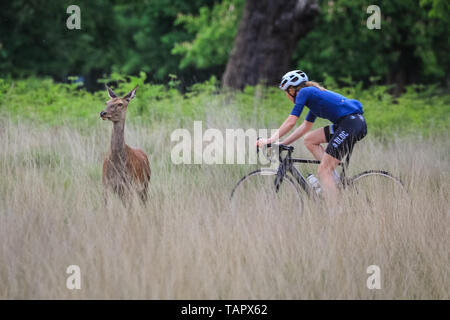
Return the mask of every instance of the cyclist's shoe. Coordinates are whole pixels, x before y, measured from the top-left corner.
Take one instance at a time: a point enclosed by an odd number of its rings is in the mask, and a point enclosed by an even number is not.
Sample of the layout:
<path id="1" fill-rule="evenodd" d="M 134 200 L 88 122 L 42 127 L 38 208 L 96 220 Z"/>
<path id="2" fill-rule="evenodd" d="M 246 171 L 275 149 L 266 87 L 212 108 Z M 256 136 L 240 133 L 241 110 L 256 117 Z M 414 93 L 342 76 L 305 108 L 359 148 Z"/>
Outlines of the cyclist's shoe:
<path id="1" fill-rule="evenodd" d="M 339 175 L 335 169 L 332 173 L 333 178 L 335 183 L 339 190 L 342 186 L 342 183 Z"/>
<path id="2" fill-rule="evenodd" d="M 336 184 L 339 185 L 340 181 L 340 177 L 336 170 L 333 170 L 332 174 L 333 176 L 333 178 Z"/>

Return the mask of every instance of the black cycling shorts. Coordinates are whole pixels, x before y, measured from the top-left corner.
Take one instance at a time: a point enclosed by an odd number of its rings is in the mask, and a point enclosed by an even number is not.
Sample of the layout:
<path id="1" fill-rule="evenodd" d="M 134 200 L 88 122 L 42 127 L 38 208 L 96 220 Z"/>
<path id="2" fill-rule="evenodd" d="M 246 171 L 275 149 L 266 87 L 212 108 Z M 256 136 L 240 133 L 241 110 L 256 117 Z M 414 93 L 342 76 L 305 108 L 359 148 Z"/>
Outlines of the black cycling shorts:
<path id="1" fill-rule="evenodd" d="M 356 142 L 364 138 L 367 133 L 367 126 L 364 117 L 360 114 L 351 114 L 341 118 L 334 124 L 324 127 L 325 136 L 327 144 L 326 153 L 339 160 L 341 160 L 346 154 L 351 153 Z"/>

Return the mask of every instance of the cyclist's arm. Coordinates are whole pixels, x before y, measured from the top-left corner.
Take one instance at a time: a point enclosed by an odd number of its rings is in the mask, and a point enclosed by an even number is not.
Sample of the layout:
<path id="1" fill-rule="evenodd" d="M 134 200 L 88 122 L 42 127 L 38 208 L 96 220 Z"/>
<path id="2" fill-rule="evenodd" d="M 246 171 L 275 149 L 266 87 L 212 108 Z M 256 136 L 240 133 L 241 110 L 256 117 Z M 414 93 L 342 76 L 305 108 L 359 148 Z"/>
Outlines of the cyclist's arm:
<path id="1" fill-rule="evenodd" d="M 290 114 L 280 127 L 272 136 L 272 137 L 267 140 L 267 143 L 272 143 L 278 141 L 279 138 L 283 136 L 292 129 L 295 125 L 297 121 L 298 117 Z"/>
<path id="2" fill-rule="evenodd" d="M 308 122 L 310 121 L 305 120 L 294 132 L 287 137 L 284 141 L 280 142 L 280 144 L 288 145 L 300 138 L 305 134 L 312 128 L 313 124 L 313 122 Z"/>
<path id="3" fill-rule="evenodd" d="M 306 90 L 301 90 L 297 95 L 294 106 L 291 113 L 280 127 L 275 133 L 272 137 L 260 143 L 273 143 L 277 141 L 292 129 L 296 123 L 300 115 L 301 114 L 309 96 L 310 91 Z"/>

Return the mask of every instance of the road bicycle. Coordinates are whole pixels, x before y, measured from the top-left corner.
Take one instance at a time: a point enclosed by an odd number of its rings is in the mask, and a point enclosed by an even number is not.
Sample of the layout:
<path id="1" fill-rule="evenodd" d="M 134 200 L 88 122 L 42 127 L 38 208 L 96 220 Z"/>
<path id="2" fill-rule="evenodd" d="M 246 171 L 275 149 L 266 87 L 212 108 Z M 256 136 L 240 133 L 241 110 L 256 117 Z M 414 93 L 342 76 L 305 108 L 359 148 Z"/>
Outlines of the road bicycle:
<path id="1" fill-rule="evenodd" d="M 233 206 L 236 209 L 237 198 L 248 202 L 252 198 L 259 199 L 260 202 L 267 202 L 271 200 L 277 199 L 282 202 L 292 201 L 299 210 L 303 209 L 303 198 L 312 198 L 319 201 L 322 197 L 320 192 L 318 196 L 317 189 L 312 186 L 302 172 L 293 165 L 296 164 L 320 164 L 320 161 L 307 159 L 292 158 L 294 147 L 281 144 L 268 144 L 263 149 L 264 156 L 273 164 L 274 160 L 278 160 L 276 165 L 269 168 L 264 168 L 253 171 L 241 178 L 232 190 L 230 199 Z M 396 197 L 405 197 L 406 191 L 403 183 L 399 178 L 384 170 L 368 170 L 355 175 L 351 177 L 347 177 L 347 173 L 352 150 L 350 150 L 344 160 L 340 162 L 341 171 L 339 175 L 339 180 L 338 187 L 341 191 L 348 190 L 352 190 L 358 197 L 363 199 L 372 205 L 374 201 L 383 201 L 385 196 Z M 378 199 L 373 199 L 377 193 L 378 193 Z M 271 149 L 269 157 L 267 151 Z"/>

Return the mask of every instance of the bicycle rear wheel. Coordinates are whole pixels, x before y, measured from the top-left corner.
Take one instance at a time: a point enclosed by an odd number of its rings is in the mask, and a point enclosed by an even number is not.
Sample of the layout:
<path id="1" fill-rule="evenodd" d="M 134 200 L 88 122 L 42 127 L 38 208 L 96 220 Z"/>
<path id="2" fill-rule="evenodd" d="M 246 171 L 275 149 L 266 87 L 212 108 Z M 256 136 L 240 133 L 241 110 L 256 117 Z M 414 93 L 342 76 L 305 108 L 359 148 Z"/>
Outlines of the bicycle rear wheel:
<path id="1" fill-rule="evenodd" d="M 409 199 L 406 188 L 404 186 L 401 180 L 386 171 L 380 170 L 369 170 L 356 175 L 349 180 L 350 188 L 357 194 L 359 198 L 366 202 L 369 206 L 380 205 L 385 207 L 389 206 L 391 208 L 401 205 L 410 200 Z"/>
<path id="2" fill-rule="evenodd" d="M 240 180 L 233 189 L 231 195 L 231 208 L 233 212 L 242 213 L 247 213 L 261 210 L 280 213 L 289 212 L 293 212 L 297 213 L 303 211 L 303 203 L 298 185 L 290 176 L 286 175 L 277 192 L 274 183 L 277 171 L 269 169 L 253 171 L 242 178 Z"/>

